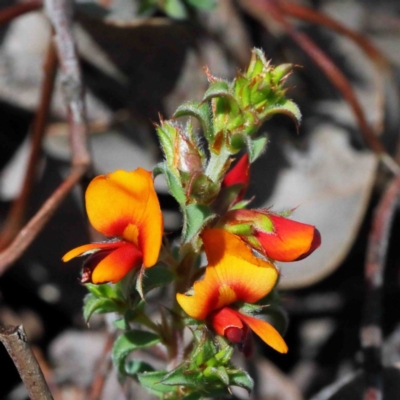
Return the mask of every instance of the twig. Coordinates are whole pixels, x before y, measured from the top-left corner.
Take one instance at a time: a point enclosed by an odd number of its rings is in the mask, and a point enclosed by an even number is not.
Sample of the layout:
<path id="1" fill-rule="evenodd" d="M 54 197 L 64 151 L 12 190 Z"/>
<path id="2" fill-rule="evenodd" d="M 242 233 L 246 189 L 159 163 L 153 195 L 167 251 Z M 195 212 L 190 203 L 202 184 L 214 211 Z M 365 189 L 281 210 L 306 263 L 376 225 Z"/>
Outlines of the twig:
<path id="1" fill-rule="evenodd" d="M 106 342 L 103 349 L 98 367 L 97 367 L 95 375 L 88 400 L 100 400 L 101 398 L 105 382 L 108 374 L 112 366 L 112 360 L 110 354 L 113 345 L 117 334 L 108 332 Z"/>
<path id="2" fill-rule="evenodd" d="M 281 9 L 286 15 L 301 19 L 327 28 L 345 36 L 356 44 L 375 65 L 376 69 L 375 74 L 375 81 L 378 94 L 377 107 L 379 114 L 378 120 L 374 128 L 375 134 L 378 135 L 383 132 L 384 126 L 385 96 L 384 92 L 385 90 L 383 77 L 386 76 L 393 79 L 390 62 L 384 54 L 365 36 L 349 28 L 340 22 L 337 21 L 324 14 L 310 8 L 293 3 L 284 1 L 280 3 Z"/>
<path id="3" fill-rule="evenodd" d="M 400 178 L 396 177 L 391 182 L 389 186 L 383 195 L 376 209 L 373 220 L 373 224 L 369 239 L 365 269 L 365 288 L 366 286 L 363 320 L 363 325 L 361 331 L 361 341 L 364 357 L 364 367 L 366 383 L 364 395 L 364 400 L 377 400 L 383 398 L 383 383 L 381 357 L 382 334 L 381 329 L 382 301 L 382 292 L 386 259 L 391 226 L 392 226 L 394 213 L 400 199 Z"/>
<path id="4" fill-rule="evenodd" d="M 11 21 L 19 16 L 29 12 L 38 10 L 38 9 L 42 8 L 42 1 L 33 0 L 25 3 L 20 3 L 16 5 L 4 8 L 0 11 L 0 25 Z"/>
<path id="5" fill-rule="evenodd" d="M 55 33 L 54 39 L 56 44 L 61 70 L 61 78 L 68 110 L 68 116 L 70 131 L 70 141 L 72 152 L 72 165 L 84 165 L 88 166 L 90 163 L 90 156 L 88 146 L 86 112 L 84 101 L 84 92 L 80 68 L 75 44 L 72 32 L 72 11 L 73 2 L 69 0 L 45 0 L 45 7 L 48 15 L 53 25 Z"/>
<path id="6" fill-rule="evenodd" d="M 348 80 L 340 70 L 324 52 L 313 42 L 309 36 L 304 33 L 297 31 L 294 27 L 285 17 L 280 5 L 279 0 L 241 0 L 240 3 L 247 12 L 262 23 L 266 25 L 271 17 L 283 27 L 297 45 L 305 51 L 337 88 L 351 107 L 356 118 L 366 143 L 372 151 L 379 155 L 382 161 L 393 174 L 400 175 L 400 167 L 393 158 L 389 155 L 380 141 L 375 135 L 368 123 L 362 108 Z"/>
<path id="7" fill-rule="evenodd" d="M 35 238 L 47 222 L 63 200 L 76 183 L 80 181 L 87 171 L 87 166 L 74 166 L 68 177 L 56 190 L 48 200 L 47 200 L 36 214 L 19 233 L 7 249 L 0 253 L 0 276 L 4 273 L 9 266 L 19 257 Z"/>
<path id="8" fill-rule="evenodd" d="M 32 141 L 31 150 L 22 189 L 18 197 L 12 206 L 11 210 L 8 215 L 2 233 L 0 240 L 0 249 L 4 249 L 12 240 L 20 229 L 25 219 L 26 206 L 30 196 L 37 171 L 39 158 L 41 154 L 41 146 L 49 114 L 50 106 L 52 98 L 57 68 L 57 55 L 53 43 L 50 41 L 44 65 L 44 79 L 42 85 L 39 107 L 34 120 L 32 132 Z"/>
<path id="9" fill-rule="evenodd" d="M 4 345 L 6 349 L 13 361 L 17 369 L 24 384 L 28 391 L 29 395 L 32 400 L 53 400 L 53 397 L 48 387 L 38 363 L 29 346 L 26 335 L 22 326 L 4 327 L 0 326 L 0 340 Z"/>

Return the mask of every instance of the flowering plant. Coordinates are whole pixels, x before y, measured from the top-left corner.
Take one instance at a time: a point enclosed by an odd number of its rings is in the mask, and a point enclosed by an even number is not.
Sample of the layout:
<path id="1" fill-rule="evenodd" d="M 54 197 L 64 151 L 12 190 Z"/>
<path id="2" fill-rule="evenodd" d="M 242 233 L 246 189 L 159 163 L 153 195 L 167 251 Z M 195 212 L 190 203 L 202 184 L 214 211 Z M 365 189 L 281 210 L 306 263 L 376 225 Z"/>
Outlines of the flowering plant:
<path id="1" fill-rule="evenodd" d="M 268 209 L 248 210 L 250 202 L 244 198 L 250 179 L 250 165 L 264 152 L 267 142 L 265 135 L 258 135 L 257 131 L 264 121 L 279 113 L 287 115 L 299 124 L 300 113 L 296 105 L 285 97 L 286 90 L 283 86 L 292 69 L 289 63 L 275 67 L 269 64 L 260 50 L 254 50 L 248 69 L 229 82 L 216 78 L 207 71 L 209 88 L 200 102 L 189 102 L 179 107 L 171 120 L 162 120 L 156 129 L 166 158 L 151 173 L 140 168 L 132 172 L 118 171 L 94 178 L 86 191 L 86 206 L 89 219 L 94 228 L 107 237 L 107 241 L 80 246 L 70 251 L 63 258 L 64 262 L 79 256 L 85 256 L 82 279 L 90 292 L 85 299 L 84 314 L 87 321 L 93 313 L 116 313 L 115 325 L 120 333 L 113 346 L 113 361 L 122 379 L 132 378 L 161 399 L 197 399 L 228 395 L 232 386 L 239 386 L 251 391 L 254 383 L 247 372 L 234 366 L 230 360 L 235 348 L 249 358 L 253 351 L 253 332 L 277 352 L 286 353 L 288 348 L 273 318 L 279 308 L 275 288 L 280 274 L 276 261 L 290 262 L 301 259 L 311 254 L 320 244 L 321 238 L 315 227 L 288 219 L 290 212 L 279 214 Z M 162 214 L 152 180 L 161 173 L 166 180 L 170 192 L 179 204 L 183 217 L 181 241 L 168 243 L 168 235 L 163 236 Z M 133 351 L 157 346 L 165 367 L 157 369 L 134 356 Z M 146 294 L 157 288 L 161 288 L 159 295 L 164 296 L 158 313 L 148 311 L 152 305 Z M 202 129 L 203 140 L 194 128 L 192 118 L 197 119 Z M 176 123 L 178 117 L 190 117 L 185 126 Z M 192 331 L 190 340 L 183 334 L 187 326 Z"/>

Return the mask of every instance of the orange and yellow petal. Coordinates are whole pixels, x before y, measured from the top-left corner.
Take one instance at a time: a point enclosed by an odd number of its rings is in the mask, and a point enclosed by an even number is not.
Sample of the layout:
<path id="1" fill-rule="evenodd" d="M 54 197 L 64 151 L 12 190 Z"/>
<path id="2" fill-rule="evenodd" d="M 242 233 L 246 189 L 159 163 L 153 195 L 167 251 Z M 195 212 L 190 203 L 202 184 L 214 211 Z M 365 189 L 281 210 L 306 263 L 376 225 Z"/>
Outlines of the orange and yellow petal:
<path id="1" fill-rule="evenodd" d="M 313 226 L 295 221 L 279 216 L 271 214 L 267 216 L 271 219 L 274 227 L 274 231 L 270 233 L 259 231 L 255 231 L 254 235 L 258 240 L 263 248 L 267 256 L 278 261 L 285 261 L 283 262 L 295 261 L 306 257 L 321 245 L 321 237 L 319 231 Z"/>
<path id="2" fill-rule="evenodd" d="M 119 281 L 134 268 L 140 265 L 142 261 L 142 255 L 139 249 L 131 243 L 121 242 L 120 246 L 116 249 L 112 251 L 97 264 L 93 268 L 91 275 L 91 282 L 97 284 L 108 282 L 115 283 Z"/>
<path id="3" fill-rule="evenodd" d="M 256 318 L 245 315 L 236 311 L 232 310 L 244 323 L 248 325 L 250 329 L 260 337 L 264 342 L 277 351 L 281 353 L 287 353 L 288 347 L 282 337 L 276 329 L 271 325 L 267 322 Z"/>
<path id="4" fill-rule="evenodd" d="M 117 241 L 116 242 L 100 243 L 95 243 L 83 245 L 73 249 L 68 252 L 62 257 L 62 261 L 67 262 L 76 257 L 85 256 L 101 250 L 111 250 L 119 247 L 121 242 Z"/>
<path id="5" fill-rule="evenodd" d="M 196 319 L 205 319 L 210 312 L 238 301 L 253 303 L 266 296 L 275 285 L 278 277 L 278 272 L 272 264 L 255 257 L 244 242 L 236 236 L 221 229 L 208 229 L 202 235 L 203 242 L 208 260 L 208 264 L 203 280 L 195 282 L 193 288 L 194 292 L 193 296 L 177 294 L 177 301 L 188 315 Z"/>
<path id="6" fill-rule="evenodd" d="M 151 172 L 138 168 L 137 170 L 129 172 L 121 170 L 105 175 L 98 176 L 91 181 L 86 192 L 86 206 L 89 219 L 94 228 L 108 237 L 119 236 L 132 243 L 137 245 L 143 254 L 143 264 L 147 267 L 154 265 L 157 261 L 161 245 L 163 229 L 163 219 L 157 195 L 155 191 Z"/>

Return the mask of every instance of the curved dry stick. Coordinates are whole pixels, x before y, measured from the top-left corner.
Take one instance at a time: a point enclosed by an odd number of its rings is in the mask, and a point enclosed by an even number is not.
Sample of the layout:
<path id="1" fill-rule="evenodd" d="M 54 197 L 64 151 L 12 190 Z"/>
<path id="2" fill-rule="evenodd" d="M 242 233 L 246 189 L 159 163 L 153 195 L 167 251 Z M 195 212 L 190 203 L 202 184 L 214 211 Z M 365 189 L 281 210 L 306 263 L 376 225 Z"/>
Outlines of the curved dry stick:
<path id="1" fill-rule="evenodd" d="M 36 114 L 33 126 L 31 150 L 22 189 L 18 197 L 13 204 L 6 221 L 0 239 L 0 249 L 3 249 L 10 244 L 10 243 L 20 229 L 25 219 L 25 214 L 27 203 L 28 203 L 37 171 L 38 163 L 41 153 L 41 146 L 45 131 L 45 127 L 47 123 L 48 119 L 53 92 L 57 68 L 57 55 L 53 43 L 50 41 L 44 65 L 44 78 L 41 90 L 41 96 L 38 110 Z"/>
<path id="2" fill-rule="evenodd" d="M 375 134 L 379 135 L 383 131 L 384 125 L 384 89 L 384 82 L 380 73 L 383 69 L 383 73 L 390 77 L 391 73 L 390 62 L 384 54 L 369 40 L 364 36 L 324 14 L 307 7 L 297 4 L 284 2 L 279 3 L 281 8 L 286 15 L 307 21 L 311 23 L 323 26 L 345 36 L 352 41 L 363 51 L 365 55 L 369 57 L 375 65 L 378 71 L 375 76 L 377 91 L 379 93 L 378 104 L 377 108 L 381 111 L 378 120 L 374 129 Z"/>
<path id="3" fill-rule="evenodd" d="M 0 276 L 5 272 L 10 265 L 18 259 L 35 238 L 73 187 L 80 181 L 87 171 L 88 166 L 78 166 L 73 167 L 73 168 L 70 174 L 67 178 L 56 190 L 48 200 L 47 200 L 36 214 L 19 233 L 13 241 L 4 251 L 0 253 Z"/>
<path id="4" fill-rule="evenodd" d="M 38 10 L 42 8 L 42 2 L 34 0 L 33 1 L 22 3 L 12 6 L 0 10 L 0 25 L 11 21 L 19 16 L 29 12 Z"/>
<path id="5" fill-rule="evenodd" d="M 90 154 L 88 148 L 88 140 L 87 136 L 88 130 L 86 118 L 86 110 L 84 100 L 84 91 L 76 47 L 72 31 L 73 2 L 69 0 L 45 0 L 45 7 L 52 24 L 55 33 L 54 38 L 56 45 L 61 71 L 61 78 L 63 86 L 63 90 L 67 104 L 70 133 L 70 142 L 72 153 L 72 165 L 84 165 L 88 166 L 90 163 Z"/>
<path id="6" fill-rule="evenodd" d="M 108 332 L 107 335 L 106 342 L 103 349 L 95 374 L 89 396 L 88 395 L 88 400 L 101 400 L 102 394 L 107 376 L 112 368 L 112 359 L 110 353 L 112 349 L 114 342 L 116 338 L 116 333 L 112 333 Z"/>
<path id="7" fill-rule="evenodd" d="M 363 325 L 361 329 L 361 344 L 363 349 L 364 359 L 364 368 L 366 379 L 366 385 L 364 395 L 365 400 L 383 399 L 383 383 L 381 357 L 382 334 L 381 329 L 382 299 L 382 294 L 385 266 L 390 235 L 390 231 L 393 221 L 394 214 L 400 198 L 400 177 L 395 177 L 391 182 L 381 199 L 374 214 L 373 223 L 369 238 L 365 268 L 365 297 L 363 319 Z"/>
<path id="8" fill-rule="evenodd" d="M 53 397 L 48 387 L 38 363 L 28 344 L 27 337 L 22 326 L 4 327 L 0 326 L 0 340 L 4 345 L 6 349 L 13 361 L 26 388 L 28 391 L 29 397 L 33 400 L 53 400 Z"/>
<path id="9" fill-rule="evenodd" d="M 372 151 L 379 155 L 382 161 L 393 174 L 400 175 L 400 167 L 393 158 L 389 155 L 380 141 L 376 136 L 366 120 L 363 110 L 350 84 L 347 79 L 340 70 L 324 52 L 313 42 L 309 36 L 296 30 L 291 23 L 287 21 L 283 13 L 277 0 L 239 0 L 242 7 L 251 15 L 265 25 L 268 24 L 270 16 L 281 25 L 299 47 L 305 51 L 336 87 L 351 107 L 356 118 L 366 143 Z"/>

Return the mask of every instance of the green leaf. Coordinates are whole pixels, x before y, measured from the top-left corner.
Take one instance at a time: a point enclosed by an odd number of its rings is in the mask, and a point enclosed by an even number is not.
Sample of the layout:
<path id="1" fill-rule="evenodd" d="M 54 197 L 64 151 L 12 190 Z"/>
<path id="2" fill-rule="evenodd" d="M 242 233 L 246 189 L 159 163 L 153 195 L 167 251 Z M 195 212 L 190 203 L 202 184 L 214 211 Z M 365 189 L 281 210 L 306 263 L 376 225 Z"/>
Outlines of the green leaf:
<path id="1" fill-rule="evenodd" d="M 250 394 L 253 389 L 254 385 L 254 381 L 253 380 L 247 372 L 242 370 L 232 370 L 228 372 L 229 374 L 229 379 L 230 385 L 241 387 L 248 391 Z"/>
<path id="2" fill-rule="evenodd" d="M 214 216 L 214 215 L 209 207 L 205 205 L 201 205 L 193 203 L 186 206 L 184 210 L 185 214 L 185 219 L 186 225 L 184 230 L 183 241 L 188 242 L 195 238 L 199 234 L 202 229 Z"/>
<path id="3" fill-rule="evenodd" d="M 175 118 L 186 116 L 191 116 L 196 118 L 200 123 L 202 127 L 204 135 L 207 140 L 212 143 L 214 139 L 213 130 L 211 119 L 211 114 L 209 106 L 207 103 L 202 103 L 191 101 L 192 102 L 187 102 L 178 107 L 173 116 Z"/>
<path id="4" fill-rule="evenodd" d="M 201 379 L 202 379 L 200 372 L 195 370 L 187 370 L 187 365 L 182 364 L 164 376 L 160 383 L 171 386 L 189 386 L 196 387 L 202 385 Z"/>
<path id="5" fill-rule="evenodd" d="M 145 294 L 158 287 L 165 286 L 169 284 L 174 281 L 175 275 L 167 269 L 166 265 L 156 265 L 151 268 L 146 269 L 145 275 L 143 279 L 143 293 Z"/>
<path id="6" fill-rule="evenodd" d="M 83 315 L 86 323 L 89 321 L 91 316 L 95 313 L 103 313 L 121 311 L 121 306 L 117 304 L 114 300 L 105 298 L 99 298 L 92 294 L 86 295 L 84 300 Z"/>
<path id="7" fill-rule="evenodd" d="M 288 116 L 295 122 L 297 130 L 301 120 L 301 112 L 297 105 L 293 101 L 284 99 L 280 104 L 273 105 L 267 108 L 263 113 L 263 118 L 270 117 L 277 114 L 283 114 Z"/>
<path id="8" fill-rule="evenodd" d="M 252 163 L 261 156 L 264 151 L 265 151 L 268 141 L 268 139 L 264 136 L 260 136 L 260 137 L 246 141 L 246 142 L 248 149 L 249 159 L 250 163 Z"/>
<path id="9" fill-rule="evenodd" d="M 126 375 L 127 373 L 125 362 L 127 356 L 132 352 L 136 350 L 150 347 L 160 342 L 160 337 L 154 333 L 145 331 L 137 330 L 132 330 L 122 335 L 115 341 L 112 352 L 112 356 L 113 362 L 115 366 L 121 374 Z"/>
<path id="10" fill-rule="evenodd" d="M 186 0 L 187 4 L 191 5 L 193 7 L 205 10 L 211 10 L 216 7 L 217 2 L 215 1 L 217 0 Z"/>
<path id="11" fill-rule="evenodd" d="M 162 396 L 163 393 L 171 393 L 171 386 L 161 384 L 160 382 L 168 372 L 166 371 L 155 371 L 153 372 L 138 373 L 137 376 L 141 385 L 145 388 L 151 393 L 158 396 Z"/>
<path id="12" fill-rule="evenodd" d="M 140 373 L 149 372 L 154 371 L 154 368 L 149 364 L 143 361 L 139 360 L 129 360 L 125 365 L 125 371 L 127 375 L 132 376 L 136 375 Z"/>
<path id="13" fill-rule="evenodd" d="M 186 201 L 186 196 L 184 190 L 175 175 L 173 174 L 165 163 L 161 163 L 156 167 L 158 172 L 161 170 L 167 182 L 168 187 L 170 192 L 177 201 L 182 207 L 185 205 Z"/>
<path id="14" fill-rule="evenodd" d="M 211 84 L 205 93 L 203 97 L 203 102 L 209 101 L 214 98 L 217 97 L 224 97 L 228 98 L 233 101 L 237 101 L 235 97 L 232 94 L 228 82 L 221 80 L 220 80 Z"/>
<path id="15" fill-rule="evenodd" d="M 186 19 L 188 16 L 187 11 L 185 6 L 181 0 L 164 0 L 164 7 L 163 7 L 167 15 L 173 18 L 180 19 Z"/>
<path id="16" fill-rule="evenodd" d="M 117 292 L 115 286 L 107 283 L 105 284 L 95 284 L 87 283 L 85 286 L 91 293 L 98 297 L 111 298 L 118 298 Z"/>

